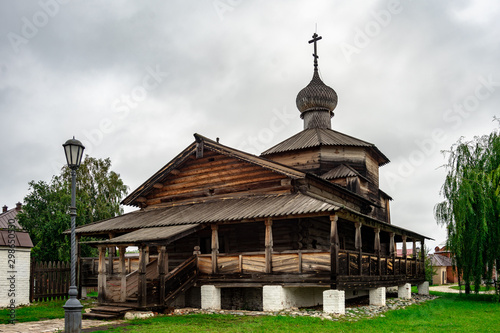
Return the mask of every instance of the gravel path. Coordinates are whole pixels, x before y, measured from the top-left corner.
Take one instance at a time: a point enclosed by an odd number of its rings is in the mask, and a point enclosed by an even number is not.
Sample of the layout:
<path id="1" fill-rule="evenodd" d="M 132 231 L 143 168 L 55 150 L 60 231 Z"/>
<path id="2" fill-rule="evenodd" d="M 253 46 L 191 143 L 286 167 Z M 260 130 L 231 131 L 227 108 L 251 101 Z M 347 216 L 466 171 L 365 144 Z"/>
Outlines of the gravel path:
<path id="1" fill-rule="evenodd" d="M 457 289 L 453 289 L 450 287 L 457 287 L 458 285 L 459 284 L 454 284 L 452 285 L 448 285 L 430 286 L 429 289 L 431 291 L 443 292 L 448 293 L 459 293 L 461 292 Z M 491 291 L 481 291 L 478 293 L 483 294 L 493 294 L 496 292 L 493 290 L 489 290 Z"/>

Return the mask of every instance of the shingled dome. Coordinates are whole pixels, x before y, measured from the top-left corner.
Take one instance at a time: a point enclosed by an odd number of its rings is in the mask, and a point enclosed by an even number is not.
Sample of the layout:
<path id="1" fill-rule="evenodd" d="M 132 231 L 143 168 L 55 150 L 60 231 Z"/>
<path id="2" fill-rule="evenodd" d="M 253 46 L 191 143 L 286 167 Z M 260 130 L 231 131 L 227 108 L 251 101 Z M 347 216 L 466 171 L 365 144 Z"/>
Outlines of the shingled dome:
<path id="1" fill-rule="evenodd" d="M 296 100 L 297 107 L 302 114 L 309 111 L 329 111 L 331 115 L 337 104 L 338 99 L 337 94 L 332 88 L 323 83 L 319 76 L 317 68 L 314 71 L 313 77 L 309 84 L 298 93 Z"/>

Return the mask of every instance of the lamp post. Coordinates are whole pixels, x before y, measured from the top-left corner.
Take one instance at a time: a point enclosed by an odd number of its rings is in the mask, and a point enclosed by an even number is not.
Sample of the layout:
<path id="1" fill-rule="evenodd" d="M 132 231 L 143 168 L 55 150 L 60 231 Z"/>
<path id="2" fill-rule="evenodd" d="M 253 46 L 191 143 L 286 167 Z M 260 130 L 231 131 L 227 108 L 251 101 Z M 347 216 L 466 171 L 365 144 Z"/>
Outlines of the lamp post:
<path id="1" fill-rule="evenodd" d="M 82 315 L 81 311 L 83 307 L 77 298 L 78 293 L 76 285 L 76 247 L 75 230 L 76 208 L 76 170 L 80 165 L 83 153 L 85 148 L 80 141 L 76 140 L 73 136 L 73 139 L 68 140 L 63 145 L 65 152 L 68 167 L 71 169 L 72 182 L 71 189 L 71 204 L 70 208 L 71 224 L 71 282 L 69 290 L 69 298 L 63 307 L 65 310 L 65 332 L 70 333 L 77 333 L 81 332 Z"/>

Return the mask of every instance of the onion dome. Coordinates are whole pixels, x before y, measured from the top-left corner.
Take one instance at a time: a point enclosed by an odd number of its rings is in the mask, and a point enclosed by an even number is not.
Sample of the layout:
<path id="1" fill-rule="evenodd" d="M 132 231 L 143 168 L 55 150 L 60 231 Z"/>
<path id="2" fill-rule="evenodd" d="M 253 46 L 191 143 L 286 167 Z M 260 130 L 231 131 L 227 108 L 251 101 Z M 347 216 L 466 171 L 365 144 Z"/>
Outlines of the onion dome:
<path id="1" fill-rule="evenodd" d="M 337 105 L 338 97 L 336 92 L 330 87 L 323 83 L 319 76 L 317 68 L 315 67 L 313 77 L 309 84 L 299 92 L 296 98 L 296 103 L 297 107 L 301 113 L 301 117 L 303 118 L 304 113 L 310 111 L 328 111 L 332 117 L 333 115 L 333 111 Z"/>

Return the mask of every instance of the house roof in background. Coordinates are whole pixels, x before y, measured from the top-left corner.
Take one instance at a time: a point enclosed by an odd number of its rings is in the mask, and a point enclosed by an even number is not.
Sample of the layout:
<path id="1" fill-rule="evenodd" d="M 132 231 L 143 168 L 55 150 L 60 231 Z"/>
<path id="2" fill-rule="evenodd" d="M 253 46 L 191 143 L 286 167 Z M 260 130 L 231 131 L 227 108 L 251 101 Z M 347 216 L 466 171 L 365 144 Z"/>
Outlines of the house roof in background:
<path id="1" fill-rule="evenodd" d="M 442 255 L 436 254 L 431 254 L 429 256 L 431 260 L 432 266 L 452 266 L 452 259 L 448 257 Z"/>
<path id="2" fill-rule="evenodd" d="M 0 213 L 0 229 L 8 229 L 11 224 L 15 226 L 16 229 L 23 229 L 19 224 L 16 217 L 20 209 L 14 208 L 11 209 L 6 211 L 7 212 Z"/>
<path id="3" fill-rule="evenodd" d="M 17 215 L 21 209 L 21 205 L 19 202 L 16 207 L 0 214 L 0 246 L 8 246 L 12 245 L 9 241 L 9 239 L 14 239 L 14 243 L 15 247 L 19 247 L 32 248 L 33 244 L 29 235 L 21 226 L 18 222 Z"/>

